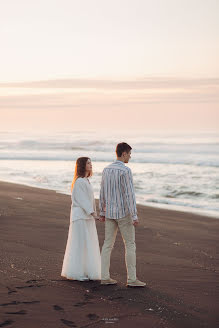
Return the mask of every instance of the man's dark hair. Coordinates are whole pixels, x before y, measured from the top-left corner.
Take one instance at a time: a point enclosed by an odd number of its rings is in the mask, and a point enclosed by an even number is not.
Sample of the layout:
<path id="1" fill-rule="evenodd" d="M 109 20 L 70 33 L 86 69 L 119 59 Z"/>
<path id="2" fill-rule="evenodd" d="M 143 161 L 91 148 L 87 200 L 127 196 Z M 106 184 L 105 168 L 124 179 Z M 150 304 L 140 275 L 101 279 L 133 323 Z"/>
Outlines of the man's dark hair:
<path id="1" fill-rule="evenodd" d="M 131 146 L 124 142 L 117 144 L 116 151 L 117 156 L 120 157 L 121 157 L 121 156 L 123 152 L 127 152 L 128 153 L 132 148 Z"/>

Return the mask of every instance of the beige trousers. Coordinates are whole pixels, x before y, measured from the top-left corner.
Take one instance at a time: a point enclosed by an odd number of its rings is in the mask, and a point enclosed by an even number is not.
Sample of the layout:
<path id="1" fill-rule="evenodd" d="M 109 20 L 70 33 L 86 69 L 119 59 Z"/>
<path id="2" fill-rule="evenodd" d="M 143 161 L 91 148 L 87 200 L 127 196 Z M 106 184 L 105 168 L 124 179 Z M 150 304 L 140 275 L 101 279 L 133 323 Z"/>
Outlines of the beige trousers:
<path id="1" fill-rule="evenodd" d="M 136 255 L 135 232 L 135 228 L 132 223 L 132 219 L 129 214 L 128 216 L 118 219 L 111 219 L 105 218 L 105 238 L 101 253 L 101 279 L 106 280 L 110 278 L 110 272 L 109 274 L 111 252 L 114 245 L 118 229 L 119 228 L 125 247 L 125 259 L 127 271 L 127 282 L 136 281 Z"/>

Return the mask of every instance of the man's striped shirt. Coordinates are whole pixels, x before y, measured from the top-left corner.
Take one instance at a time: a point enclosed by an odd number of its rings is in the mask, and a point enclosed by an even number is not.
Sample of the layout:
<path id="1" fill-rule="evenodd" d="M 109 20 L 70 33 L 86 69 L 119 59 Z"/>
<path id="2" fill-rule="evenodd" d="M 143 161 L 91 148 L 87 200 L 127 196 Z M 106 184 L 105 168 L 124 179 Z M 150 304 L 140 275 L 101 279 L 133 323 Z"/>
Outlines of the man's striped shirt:
<path id="1" fill-rule="evenodd" d="M 134 190 L 132 173 L 130 168 L 126 166 L 122 161 L 117 160 L 103 169 L 99 203 L 100 211 L 100 215 L 109 218 L 116 219 L 124 217 L 130 214 L 133 220 L 138 219 L 137 214 L 135 194 Z"/>

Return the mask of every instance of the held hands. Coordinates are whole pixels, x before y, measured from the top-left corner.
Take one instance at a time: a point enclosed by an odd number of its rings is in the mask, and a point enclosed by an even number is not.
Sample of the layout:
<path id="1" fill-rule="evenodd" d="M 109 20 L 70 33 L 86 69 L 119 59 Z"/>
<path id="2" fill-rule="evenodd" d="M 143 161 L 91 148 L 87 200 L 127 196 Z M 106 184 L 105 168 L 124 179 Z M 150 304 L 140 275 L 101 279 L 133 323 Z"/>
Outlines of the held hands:
<path id="1" fill-rule="evenodd" d="M 132 224 L 135 226 L 137 226 L 139 224 L 139 220 L 137 219 L 138 220 L 133 220 Z"/>
<path id="2" fill-rule="evenodd" d="M 105 217 L 103 216 L 99 216 L 101 217 L 94 216 L 95 219 L 101 221 L 99 222 L 104 222 L 105 221 Z M 139 220 L 137 219 L 138 220 L 133 220 L 132 224 L 135 226 L 137 226 L 139 224 Z"/>
<path id="3" fill-rule="evenodd" d="M 135 220 L 131 223 L 135 226 L 137 226 L 139 224 L 139 220 L 137 219 L 138 220 Z M 100 222 L 104 222 L 105 221 L 105 217 L 104 216 L 100 216 L 99 219 Z"/>
<path id="4" fill-rule="evenodd" d="M 99 219 L 100 222 L 104 222 L 105 221 L 105 217 L 104 216 L 100 216 Z"/>
<path id="5" fill-rule="evenodd" d="M 104 222 L 105 221 L 105 217 L 103 216 L 98 217 L 96 214 L 96 213 L 95 214 L 94 212 L 90 214 L 94 217 L 95 220 L 99 220 L 100 222 Z"/>

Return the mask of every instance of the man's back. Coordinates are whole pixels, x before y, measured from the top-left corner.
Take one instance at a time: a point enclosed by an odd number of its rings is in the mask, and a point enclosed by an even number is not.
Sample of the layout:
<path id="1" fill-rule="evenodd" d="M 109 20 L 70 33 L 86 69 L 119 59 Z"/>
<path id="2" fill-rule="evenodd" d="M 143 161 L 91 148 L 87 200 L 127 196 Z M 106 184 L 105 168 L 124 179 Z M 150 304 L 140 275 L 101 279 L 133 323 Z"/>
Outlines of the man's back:
<path id="1" fill-rule="evenodd" d="M 102 177 L 100 195 L 100 215 L 107 218 L 116 219 L 124 217 L 129 214 L 130 214 L 133 220 L 137 220 L 137 216 L 136 203 L 133 183 L 132 172 L 121 160 L 117 160 L 103 169 Z"/>

